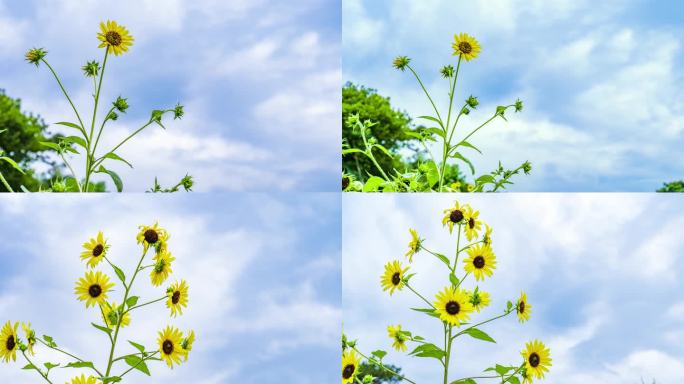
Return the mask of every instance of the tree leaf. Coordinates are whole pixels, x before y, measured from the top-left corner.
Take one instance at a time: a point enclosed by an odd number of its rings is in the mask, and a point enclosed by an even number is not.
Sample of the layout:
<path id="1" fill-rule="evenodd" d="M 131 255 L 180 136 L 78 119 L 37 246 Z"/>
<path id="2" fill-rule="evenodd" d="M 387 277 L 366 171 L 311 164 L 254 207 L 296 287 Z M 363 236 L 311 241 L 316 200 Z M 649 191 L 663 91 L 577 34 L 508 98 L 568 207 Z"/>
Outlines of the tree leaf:
<path id="1" fill-rule="evenodd" d="M 444 263 L 447 267 L 451 268 L 450 261 L 445 255 L 438 253 L 428 253 L 434 256 Z"/>
<path id="2" fill-rule="evenodd" d="M 462 379 L 451 382 L 450 384 L 477 384 L 477 383 L 474 379 L 470 378 L 466 378 L 468 379 Z"/>
<path id="3" fill-rule="evenodd" d="M 437 135 L 443 138 L 447 137 L 446 136 L 445 132 L 442 129 L 434 127 L 429 127 L 431 128 L 426 128 L 425 131 L 429 132 L 429 133 Z"/>
<path id="4" fill-rule="evenodd" d="M 118 174 L 113 171 L 107 169 L 100 165 L 100 167 L 97 172 L 100 173 L 105 173 L 109 175 L 116 186 L 118 192 L 122 192 L 123 190 L 123 184 L 121 179 L 118 175 Z"/>
<path id="5" fill-rule="evenodd" d="M 476 328 L 469 328 L 464 331 L 464 333 L 469 335 L 474 338 L 485 341 L 495 343 L 497 342 L 486 333 Z"/>
<path id="6" fill-rule="evenodd" d="M 132 164 L 115 153 L 111 152 L 109 152 L 103 157 L 106 158 L 123 162 L 129 166 L 131 168 L 133 168 Z"/>
<path id="7" fill-rule="evenodd" d="M 39 144 L 54 150 L 58 152 L 61 150 L 58 144 L 50 142 L 39 142 Z"/>
<path id="8" fill-rule="evenodd" d="M 146 364 L 143 359 L 137 356 L 128 356 L 125 358 L 125 362 L 130 366 L 142 372 L 148 376 L 150 376 L 150 373 L 148 368 Z"/>
<path id="9" fill-rule="evenodd" d="M 28 364 L 21 369 L 25 370 L 36 369 L 38 368 L 36 367 L 32 364 Z"/>
<path id="10" fill-rule="evenodd" d="M 454 287 L 458 286 L 459 284 L 459 279 L 452 273 L 450 273 L 449 277 L 450 281 Z"/>
<path id="11" fill-rule="evenodd" d="M 57 367 L 61 364 L 57 364 L 49 362 L 45 362 L 44 365 L 48 371 L 55 367 Z"/>
<path id="12" fill-rule="evenodd" d="M 115 382 L 119 382 L 122 380 L 121 377 L 117 376 L 112 376 L 110 377 L 105 377 L 100 380 L 102 380 L 102 384 L 106 384 Z"/>
<path id="13" fill-rule="evenodd" d="M 441 128 L 443 125 L 441 121 L 434 117 L 430 116 L 418 116 L 419 119 L 423 119 L 432 121 L 438 123 Z"/>
<path id="14" fill-rule="evenodd" d="M 351 149 L 346 149 L 342 150 L 342 155 L 345 155 L 355 153 L 363 153 L 365 152 L 361 150 L 356 148 L 349 148 Z"/>
<path id="15" fill-rule="evenodd" d="M 426 163 L 425 162 L 425 166 L 429 169 L 427 169 L 426 176 L 429 186 L 432 187 L 439 182 L 439 171 L 436 164 L 431 161 Z"/>
<path id="16" fill-rule="evenodd" d="M 437 318 L 439 318 L 439 314 L 436 313 L 434 309 L 430 308 L 410 308 L 415 311 L 424 313 L 430 316 Z"/>
<path id="17" fill-rule="evenodd" d="M 375 144 L 374 146 L 373 144 L 373 148 L 377 148 L 384 152 L 388 157 L 393 158 L 395 157 L 390 153 L 388 149 L 383 146 L 379 144 Z"/>

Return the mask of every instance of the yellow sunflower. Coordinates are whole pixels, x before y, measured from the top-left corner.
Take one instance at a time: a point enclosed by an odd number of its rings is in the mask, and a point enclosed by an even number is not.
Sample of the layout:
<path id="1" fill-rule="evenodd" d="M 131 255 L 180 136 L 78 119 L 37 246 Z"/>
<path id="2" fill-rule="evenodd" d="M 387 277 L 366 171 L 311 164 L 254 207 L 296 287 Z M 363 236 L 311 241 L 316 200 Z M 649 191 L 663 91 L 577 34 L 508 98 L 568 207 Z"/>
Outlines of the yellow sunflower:
<path id="1" fill-rule="evenodd" d="M 9 362 L 11 358 L 11 360 L 16 362 L 16 353 L 19 346 L 19 342 L 17 334 L 17 330 L 19 323 L 17 322 L 12 326 L 11 322 L 7 321 L 0 332 L 0 358 L 5 362 Z"/>
<path id="2" fill-rule="evenodd" d="M 451 234 L 454 226 L 455 225 L 464 223 L 465 213 L 466 208 L 468 208 L 468 205 L 459 206 L 459 202 L 455 200 L 454 207 L 446 209 L 443 211 L 445 215 L 442 220 L 443 226 L 448 225 Z"/>
<path id="3" fill-rule="evenodd" d="M 115 328 L 118 323 L 119 325 L 119 319 L 120 315 L 118 311 L 118 306 L 116 302 L 108 303 L 110 302 L 106 302 L 102 307 L 103 315 L 103 319 L 108 328 Z M 120 327 L 122 328 L 130 325 L 131 318 L 130 317 L 130 313 L 125 313 L 121 319 L 120 323 Z"/>
<path id="4" fill-rule="evenodd" d="M 528 375 L 532 376 L 539 379 L 543 379 L 545 372 L 548 372 L 549 368 L 552 364 L 552 360 L 550 356 L 550 351 L 541 341 L 535 340 L 526 344 L 526 349 L 520 353 L 525 360 L 525 369 Z"/>
<path id="5" fill-rule="evenodd" d="M 165 229 L 158 227 L 158 223 L 156 223 L 152 226 L 147 226 L 145 225 L 139 226 L 140 231 L 136 237 L 138 244 L 143 244 L 145 252 L 149 249 L 150 246 L 154 247 L 158 255 L 159 254 L 166 250 L 166 243 L 168 240 L 169 236 Z"/>
<path id="6" fill-rule="evenodd" d="M 412 237 L 411 240 L 408 245 L 409 248 L 405 255 L 407 257 L 409 257 L 409 262 L 412 263 L 412 259 L 413 255 L 419 252 L 421 248 L 421 243 L 422 241 L 415 230 L 413 229 L 409 229 L 410 233 Z"/>
<path id="7" fill-rule="evenodd" d="M 461 57 L 467 61 L 469 61 L 477 57 L 481 51 L 481 47 L 477 40 L 473 37 L 465 33 L 461 33 L 454 36 L 454 43 L 451 45 L 454 51 L 453 55 Z"/>
<path id="8" fill-rule="evenodd" d="M 22 323 L 22 328 L 24 331 L 26 336 L 27 344 L 27 349 L 31 355 L 35 355 L 35 353 L 33 348 L 37 341 L 35 331 L 31 328 L 31 324 L 29 322 L 28 324 Z"/>
<path id="9" fill-rule="evenodd" d="M 403 279 L 406 272 L 408 271 L 409 267 L 403 268 L 400 262 L 395 260 L 395 261 L 387 263 L 385 266 L 385 271 L 381 279 L 381 285 L 384 291 L 389 290 L 391 296 L 396 289 L 400 290 L 404 287 Z"/>
<path id="10" fill-rule="evenodd" d="M 96 378 L 92 376 L 90 376 L 86 377 L 83 373 L 80 377 L 76 377 L 72 379 L 70 384 L 97 384 Z"/>
<path id="11" fill-rule="evenodd" d="M 496 267 L 496 258 L 491 248 L 487 245 L 478 244 L 478 245 L 471 247 L 467 250 L 469 256 L 464 260 L 465 266 L 465 271 L 473 274 L 476 280 L 484 280 L 485 277 L 490 277 L 493 273 L 493 271 Z"/>
<path id="12" fill-rule="evenodd" d="M 531 310 L 532 306 L 527 302 L 527 298 L 526 293 L 522 292 L 516 306 L 517 315 L 520 323 L 522 323 L 529 320 L 531 314 Z"/>
<path id="13" fill-rule="evenodd" d="M 485 224 L 485 233 L 483 237 L 483 243 L 487 245 L 491 245 L 492 241 L 491 234 L 492 236 L 492 229 L 489 225 Z"/>
<path id="14" fill-rule="evenodd" d="M 106 241 L 103 237 L 103 234 L 100 230 L 96 238 L 92 238 L 87 242 L 83 244 L 84 251 L 81 254 L 81 260 L 88 260 L 87 265 L 88 267 L 93 268 L 99 264 L 105 257 L 107 253 L 109 246 Z"/>
<path id="15" fill-rule="evenodd" d="M 392 347 L 398 351 L 405 352 L 407 349 L 406 343 L 407 339 L 405 334 L 401 331 L 401 325 L 394 326 L 388 326 L 387 329 L 389 337 L 393 340 Z"/>
<path id="16" fill-rule="evenodd" d="M 178 314 L 182 315 L 182 308 L 187 307 L 188 299 L 188 286 L 185 280 L 181 280 L 180 284 L 177 282 L 171 285 L 167 290 L 167 294 L 168 298 L 166 304 L 167 308 L 171 309 L 171 315 L 175 318 Z"/>
<path id="17" fill-rule="evenodd" d="M 193 344 L 195 340 L 195 333 L 192 329 L 183 341 L 182 340 L 181 347 L 186 351 L 185 360 L 186 362 L 188 358 L 188 353 L 192 350 Z"/>
<path id="18" fill-rule="evenodd" d="M 133 45 L 134 39 L 126 28 L 118 24 L 114 21 L 109 21 L 105 22 L 100 22 L 100 31 L 97 36 L 101 43 L 97 48 L 102 48 L 107 47 L 108 50 L 117 56 L 121 55 L 126 52 Z"/>
<path id="19" fill-rule="evenodd" d="M 168 325 L 164 330 L 159 332 L 159 336 L 158 340 L 159 346 L 159 350 L 162 359 L 166 361 L 167 365 L 171 368 L 173 368 L 173 364 L 180 364 L 182 358 L 187 357 L 188 351 L 182 348 L 183 336 L 181 331 L 176 328 Z"/>
<path id="20" fill-rule="evenodd" d="M 526 372 L 528 371 L 524 368 L 523 368 L 520 373 L 523 380 L 522 384 L 531 384 L 533 383 L 533 379 L 531 375 Z"/>
<path id="21" fill-rule="evenodd" d="M 473 239 L 477 238 L 479 232 L 482 227 L 483 222 L 479 218 L 479 211 L 474 211 L 470 206 L 466 206 L 463 213 L 464 215 L 464 223 L 465 221 L 464 230 L 465 234 L 468 241 L 472 241 Z"/>
<path id="22" fill-rule="evenodd" d="M 107 301 L 107 292 L 115 285 L 109 281 L 108 276 L 99 271 L 96 272 L 92 271 L 86 272 L 85 277 L 79 279 L 76 284 L 75 291 L 79 301 L 86 301 L 86 308 L 97 304 L 102 305 Z"/>
<path id="23" fill-rule="evenodd" d="M 159 286 L 164 283 L 164 282 L 172 271 L 171 264 L 175 259 L 169 252 L 165 252 L 158 254 L 154 265 L 150 274 L 152 286 Z"/>
<path id="24" fill-rule="evenodd" d="M 470 317 L 469 315 L 474 309 L 470 302 L 470 298 L 466 291 L 448 286 L 436 295 L 436 299 L 434 305 L 441 320 L 455 326 L 460 326 L 461 323 L 468 321 Z"/>
<path id="25" fill-rule="evenodd" d="M 491 303 L 491 299 L 489 293 L 482 291 L 481 292 L 477 287 L 474 292 L 467 292 L 470 298 L 470 302 L 475 310 L 479 313 L 482 309 L 486 307 Z"/>
<path id="26" fill-rule="evenodd" d="M 342 379 L 341 383 L 344 384 L 354 383 L 354 382 L 361 360 L 354 350 L 343 351 L 342 360 Z"/>

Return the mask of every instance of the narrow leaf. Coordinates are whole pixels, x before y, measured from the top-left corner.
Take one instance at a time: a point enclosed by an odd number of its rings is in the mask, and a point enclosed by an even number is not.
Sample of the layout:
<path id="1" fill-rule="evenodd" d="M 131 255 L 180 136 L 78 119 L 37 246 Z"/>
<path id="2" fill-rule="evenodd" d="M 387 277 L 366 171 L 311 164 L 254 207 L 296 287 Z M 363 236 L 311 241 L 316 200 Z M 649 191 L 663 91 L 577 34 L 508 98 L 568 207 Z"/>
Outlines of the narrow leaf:
<path id="1" fill-rule="evenodd" d="M 470 328 L 464 331 L 464 332 L 472 337 L 477 339 L 494 343 L 496 343 L 497 342 L 486 333 L 476 328 Z"/>

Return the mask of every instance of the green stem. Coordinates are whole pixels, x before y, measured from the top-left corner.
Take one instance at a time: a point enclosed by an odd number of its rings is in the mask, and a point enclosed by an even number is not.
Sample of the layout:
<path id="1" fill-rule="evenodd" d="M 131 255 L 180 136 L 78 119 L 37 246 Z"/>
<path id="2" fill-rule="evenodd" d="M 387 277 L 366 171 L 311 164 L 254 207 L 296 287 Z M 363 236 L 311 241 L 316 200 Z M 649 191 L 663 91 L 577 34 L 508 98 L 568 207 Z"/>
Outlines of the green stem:
<path id="1" fill-rule="evenodd" d="M 420 294 L 412 288 L 409 284 L 405 283 L 404 284 L 405 286 L 425 302 L 431 307 L 431 308 L 436 309 L 433 305 L 432 303 L 431 303 Z"/>
<path id="2" fill-rule="evenodd" d="M 130 354 L 121 356 L 114 359 L 113 362 L 119 361 L 124 359 L 128 357 L 137 356 L 141 354 L 142 353 L 138 352 L 136 353 Z M 151 354 L 155 352 L 156 351 L 146 351 L 145 354 Z M 156 352 L 158 352 L 157 350 Z"/>
<path id="3" fill-rule="evenodd" d="M 136 368 L 141 364 L 150 359 L 154 357 L 160 351 L 155 351 L 153 354 L 147 357 L 141 359 L 140 361 L 130 368 L 122 373 L 123 374 L 118 375 L 118 377 L 122 377 L 131 371 Z"/>
<path id="4" fill-rule="evenodd" d="M 70 353 L 56 347 L 54 347 L 50 345 L 43 340 L 39 338 L 35 339 L 47 347 L 54 350 L 66 355 L 80 362 L 84 362 L 86 361 Z M 92 368 L 98 375 L 102 376 L 101 372 L 94 367 Z"/>
<path id="5" fill-rule="evenodd" d="M 480 326 L 496 320 L 507 316 L 511 313 L 512 313 L 515 307 L 514 306 L 511 310 L 507 311 L 503 314 L 487 320 L 471 326 L 467 328 L 466 328 L 455 335 L 453 336 L 453 340 L 454 339 L 464 334 L 469 330 Z"/>
<path id="6" fill-rule="evenodd" d="M 100 75 L 99 82 L 96 90 L 93 113 L 91 124 L 90 132 L 88 136 L 87 135 L 88 143 L 86 165 L 86 169 L 85 190 L 88 191 L 89 189 L 90 176 L 93 171 L 92 163 L 94 156 L 94 149 L 92 152 L 90 145 L 92 141 L 94 130 L 101 91 L 102 84 L 106 67 L 109 50 L 109 47 L 107 47 L 105 53 L 102 70 L 101 69 Z"/>
<path id="7" fill-rule="evenodd" d="M 444 368 L 444 384 L 448 384 L 448 376 L 450 361 L 451 349 L 453 340 L 451 336 L 453 327 L 450 324 L 448 327 L 448 337 L 446 353 Z"/>
<path id="8" fill-rule="evenodd" d="M 47 373 L 43 373 L 28 357 L 25 352 L 26 351 L 21 351 L 22 354 L 27 361 L 41 376 L 42 377 L 49 383 L 52 384 L 52 381 L 49 380 L 48 375 Z"/>
<path id="9" fill-rule="evenodd" d="M 99 129 L 96 138 L 94 145 L 92 149 L 92 153 L 93 157 L 95 156 L 96 150 L 102 133 L 105 125 L 109 119 L 110 114 L 114 111 L 115 107 L 112 107 L 108 112 Z"/>
<path id="10" fill-rule="evenodd" d="M 164 296 L 164 297 L 142 304 L 134 306 L 128 309 L 124 312 L 124 314 L 128 313 L 135 309 L 139 308 L 164 300 L 168 298 L 168 296 Z"/>
<path id="11" fill-rule="evenodd" d="M 460 245 L 460 241 L 462 229 L 462 225 L 460 224 L 458 224 L 458 230 L 457 243 L 455 259 L 454 266 L 452 269 L 452 273 L 456 271 L 455 270 L 457 267 L 457 265 L 460 253 L 459 249 Z"/>
<path id="12" fill-rule="evenodd" d="M 440 113 L 433 100 L 423 83 L 419 76 L 415 71 L 410 65 L 406 65 L 413 74 L 417 80 L 428 99 L 433 107 L 434 110 L 437 116 L 440 125 L 443 130 L 445 129 Z"/>
<path id="13" fill-rule="evenodd" d="M 0 171 L 0 180 L 7 190 L 9 192 L 14 193 L 13 189 L 11 187 L 4 177 Z"/>
<path id="14" fill-rule="evenodd" d="M 73 177 L 78 188 L 78 191 L 82 193 L 82 189 L 79 181 L 74 170 L 70 164 L 66 159 L 63 153 L 60 152 L 60 156 L 72 174 Z"/>
<path id="15" fill-rule="evenodd" d="M 382 362 L 370 358 L 365 355 L 355 347 L 353 347 L 354 352 L 355 351 L 364 358 L 370 362 L 378 366 L 387 372 L 403 380 L 413 384 L 417 384 L 415 382 L 388 368 L 383 365 Z"/>
<path id="16" fill-rule="evenodd" d="M 79 113 L 67 92 L 57 74 L 47 61 L 44 59 L 40 59 L 48 68 L 52 73 L 66 98 L 70 104 L 73 110 L 74 111 L 79 122 L 82 133 L 86 136 L 85 126 L 81 118 Z"/>
<path id="17" fill-rule="evenodd" d="M 111 150 L 105 153 L 110 153 L 114 152 L 131 138 L 138 134 L 139 133 L 147 127 L 153 123 L 152 119 L 150 121 L 130 135 L 117 145 Z M 97 158 L 94 163 L 93 168 L 96 168 L 104 160 L 104 156 Z"/>

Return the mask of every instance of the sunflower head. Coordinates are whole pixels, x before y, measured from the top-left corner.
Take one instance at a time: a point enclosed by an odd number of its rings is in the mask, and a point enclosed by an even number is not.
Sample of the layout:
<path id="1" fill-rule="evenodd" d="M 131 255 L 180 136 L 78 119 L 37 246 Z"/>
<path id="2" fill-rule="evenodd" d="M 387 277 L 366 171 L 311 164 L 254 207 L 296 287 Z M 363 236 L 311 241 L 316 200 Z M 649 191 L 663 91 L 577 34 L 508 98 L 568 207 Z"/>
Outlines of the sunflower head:
<path id="1" fill-rule="evenodd" d="M 485 224 L 485 232 L 482 240 L 484 244 L 489 245 L 491 246 L 492 240 L 491 236 L 492 232 L 492 228 L 489 225 Z"/>
<path id="2" fill-rule="evenodd" d="M 525 370 L 528 375 L 539 379 L 543 379 L 545 372 L 548 372 L 550 366 L 552 366 L 552 360 L 550 356 L 550 350 L 541 341 L 536 340 L 526 343 L 526 348 L 521 353 L 525 361 Z"/>
<path id="3" fill-rule="evenodd" d="M 482 227 L 483 223 L 479 218 L 479 211 L 474 210 L 470 206 L 466 206 L 463 213 L 464 215 L 464 230 L 467 240 L 471 241 L 477 237 Z"/>
<path id="4" fill-rule="evenodd" d="M 182 347 L 183 335 L 181 331 L 176 328 L 168 325 L 165 329 L 159 332 L 158 342 L 159 346 L 159 350 L 161 357 L 167 364 L 171 368 L 173 368 L 173 364 L 180 364 L 182 358 L 186 358 L 188 353 L 187 350 Z"/>
<path id="5" fill-rule="evenodd" d="M 178 314 L 182 315 L 182 311 L 183 307 L 187 307 L 188 301 L 188 286 L 185 280 L 181 280 L 180 282 L 176 282 L 170 286 L 167 290 L 167 299 L 166 303 L 167 307 L 171 310 L 171 315 L 175 318 Z"/>
<path id="6" fill-rule="evenodd" d="M 406 271 L 408 271 L 409 267 L 403 268 L 400 262 L 396 260 L 392 262 L 388 262 L 385 266 L 385 271 L 381 278 L 381 285 L 384 291 L 389 291 L 391 296 L 395 290 L 401 290 L 404 285 L 404 278 Z"/>
<path id="7" fill-rule="evenodd" d="M 454 207 L 450 208 L 444 210 L 444 216 L 442 220 L 443 227 L 448 225 L 450 233 L 452 232 L 454 225 L 459 225 L 464 223 L 465 217 L 466 208 L 469 206 L 467 205 L 460 206 L 457 200 L 456 202 L 455 200 Z"/>
<path id="8" fill-rule="evenodd" d="M 468 321 L 470 317 L 470 314 L 474 309 L 470 301 L 470 297 L 466 291 L 449 286 L 445 288 L 437 294 L 434 304 L 437 313 L 442 321 L 454 326 L 459 326 L 464 322 Z"/>
<path id="9" fill-rule="evenodd" d="M 31 355 L 35 355 L 33 348 L 36 343 L 37 340 L 35 330 L 32 329 L 30 323 L 26 324 L 27 323 L 22 323 L 22 329 L 23 329 L 26 336 L 26 339 L 27 343 L 26 348 L 29 352 Z"/>
<path id="10" fill-rule="evenodd" d="M 125 327 L 131 324 L 130 313 L 125 313 L 122 318 L 121 314 L 123 309 L 119 307 L 116 302 L 108 303 L 110 302 L 106 302 L 102 307 L 103 313 L 103 319 L 108 328 L 113 328 L 120 323 L 120 327 Z"/>
<path id="11" fill-rule="evenodd" d="M 453 55 L 469 61 L 477 57 L 481 51 L 481 47 L 477 40 L 471 36 L 465 33 L 461 33 L 454 36 L 454 41 L 452 47 L 454 51 Z"/>
<path id="12" fill-rule="evenodd" d="M 489 293 L 482 291 L 481 292 L 477 286 L 473 292 L 467 292 L 470 298 L 470 302 L 475 310 L 479 313 L 482 309 L 486 307 L 491 303 L 491 299 Z"/>
<path id="13" fill-rule="evenodd" d="M 76 377 L 72 378 L 71 382 L 66 384 L 97 384 L 97 381 L 95 377 L 91 376 L 86 377 L 83 373 L 80 377 Z"/>
<path id="14" fill-rule="evenodd" d="M 185 357 L 186 362 L 188 358 L 188 354 L 192 349 L 195 339 L 195 333 L 192 329 L 183 340 L 182 339 L 181 346 L 186 352 Z"/>
<path id="15" fill-rule="evenodd" d="M 39 66 L 40 61 L 44 59 L 44 58 L 47 54 L 47 51 L 42 48 L 31 48 L 25 55 L 25 60 L 28 62 L 37 66 Z"/>
<path id="16" fill-rule="evenodd" d="M 479 244 L 468 248 L 468 257 L 464 260 L 465 266 L 465 272 L 472 273 L 477 281 L 482 280 L 486 277 L 491 277 L 496 266 L 496 257 L 489 245 Z"/>
<path id="17" fill-rule="evenodd" d="M 18 337 L 17 331 L 19 324 L 17 321 L 13 326 L 9 320 L 4 325 L 0 331 L 0 358 L 5 362 L 16 361 L 16 352 L 20 345 L 20 341 Z"/>
<path id="18" fill-rule="evenodd" d="M 411 240 L 408 245 L 408 250 L 404 256 L 409 257 L 409 262 L 412 263 L 412 259 L 413 255 L 419 252 L 421 248 L 422 239 L 419 237 L 417 232 L 413 229 L 409 229 L 411 236 Z"/>
<path id="19" fill-rule="evenodd" d="M 168 240 L 169 236 L 166 230 L 158 226 L 158 223 L 151 226 L 143 225 L 139 226 L 139 231 L 137 237 L 136 237 L 138 244 L 143 244 L 144 250 L 147 251 L 150 246 L 154 247 L 158 255 L 159 254 L 166 249 L 166 243 Z"/>
<path id="20" fill-rule="evenodd" d="M 392 347 L 399 351 L 403 352 L 407 350 L 406 342 L 407 338 L 406 332 L 402 331 L 401 325 L 391 326 L 390 324 L 387 328 L 388 335 L 393 342 Z"/>
<path id="21" fill-rule="evenodd" d="M 526 293 L 522 292 L 520 297 L 516 305 L 516 310 L 519 321 L 522 323 L 530 319 L 531 311 L 532 306 L 528 303 Z"/>
<path id="22" fill-rule="evenodd" d="M 115 55 L 118 56 L 128 51 L 131 46 L 133 45 L 134 39 L 129 33 L 127 29 L 114 21 L 100 22 L 100 31 L 97 36 L 101 43 L 98 48 L 106 48 Z"/>
<path id="23" fill-rule="evenodd" d="M 107 299 L 107 294 L 114 285 L 109 279 L 108 276 L 99 271 L 95 272 L 91 271 L 85 273 L 87 274 L 76 282 L 75 293 L 79 301 L 86 301 L 86 308 L 97 304 L 104 305 Z"/>
<path id="24" fill-rule="evenodd" d="M 172 273 L 171 264 L 175 259 L 168 250 L 158 254 L 157 255 L 154 265 L 150 274 L 152 285 L 156 286 L 160 286 L 168 277 Z"/>
<path id="25" fill-rule="evenodd" d="M 99 73 L 100 69 L 100 65 L 98 61 L 92 60 L 93 61 L 88 61 L 82 68 L 83 72 L 86 77 L 97 77 Z"/>
<path id="26" fill-rule="evenodd" d="M 358 372 L 358 370 L 361 360 L 354 350 L 348 350 L 343 352 L 342 359 L 342 379 L 341 384 L 347 384 L 354 383 L 355 378 Z"/>
<path id="27" fill-rule="evenodd" d="M 397 56 L 393 61 L 393 67 L 399 70 L 404 71 L 409 64 L 411 60 L 409 57 L 405 56 Z"/>
<path id="28" fill-rule="evenodd" d="M 101 231 L 99 231 L 97 236 L 91 239 L 87 242 L 82 245 L 84 249 L 81 254 L 81 260 L 87 260 L 87 267 L 93 268 L 99 264 L 106 256 L 109 246 Z"/>

